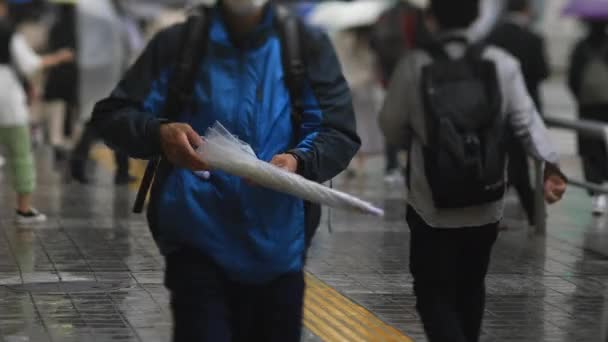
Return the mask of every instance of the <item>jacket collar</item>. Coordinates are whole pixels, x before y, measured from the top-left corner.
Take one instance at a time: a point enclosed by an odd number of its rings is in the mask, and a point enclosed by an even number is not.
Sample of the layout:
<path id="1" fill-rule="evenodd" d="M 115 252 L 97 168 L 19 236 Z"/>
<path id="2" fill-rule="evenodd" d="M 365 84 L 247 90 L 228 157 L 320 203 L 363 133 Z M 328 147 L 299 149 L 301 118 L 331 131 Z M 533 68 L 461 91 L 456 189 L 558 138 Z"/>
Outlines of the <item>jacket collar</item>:
<path id="1" fill-rule="evenodd" d="M 223 17 L 219 3 L 213 10 L 211 16 L 210 31 L 209 35 L 212 42 L 218 44 L 229 47 L 244 49 L 252 49 L 258 47 L 263 44 L 274 31 L 273 22 L 274 24 L 275 10 L 272 5 L 267 5 L 264 10 L 263 18 L 260 24 L 250 33 L 245 36 L 240 37 L 236 37 L 228 28 Z"/>

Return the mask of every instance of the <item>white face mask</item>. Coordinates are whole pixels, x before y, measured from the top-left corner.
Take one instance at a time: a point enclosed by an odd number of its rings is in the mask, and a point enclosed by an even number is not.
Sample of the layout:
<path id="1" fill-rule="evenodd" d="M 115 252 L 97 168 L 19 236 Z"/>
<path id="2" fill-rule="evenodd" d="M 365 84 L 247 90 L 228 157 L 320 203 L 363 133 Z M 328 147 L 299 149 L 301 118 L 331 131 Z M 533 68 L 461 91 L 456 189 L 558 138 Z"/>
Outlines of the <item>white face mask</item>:
<path id="1" fill-rule="evenodd" d="M 240 15 L 247 15 L 251 14 L 255 12 L 264 6 L 269 0 L 223 0 L 223 1 L 227 8 L 235 14 Z"/>

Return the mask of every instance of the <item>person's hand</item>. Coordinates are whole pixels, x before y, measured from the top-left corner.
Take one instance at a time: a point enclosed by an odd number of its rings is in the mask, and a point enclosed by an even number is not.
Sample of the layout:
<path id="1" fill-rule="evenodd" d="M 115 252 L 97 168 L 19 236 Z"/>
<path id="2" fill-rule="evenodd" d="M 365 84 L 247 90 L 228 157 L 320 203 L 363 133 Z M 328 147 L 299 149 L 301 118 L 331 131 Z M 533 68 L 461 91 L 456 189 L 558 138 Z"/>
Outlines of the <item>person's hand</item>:
<path id="1" fill-rule="evenodd" d="M 194 171 L 201 171 L 208 170 L 208 166 L 203 160 L 201 156 L 194 150 L 204 143 L 203 139 L 194 131 L 190 125 L 182 123 L 169 123 L 160 125 L 160 133 L 161 147 L 166 158 L 174 165 L 178 167 L 188 169 Z"/>
<path id="2" fill-rule="evenodd" d="M 565 179 L 559 175 L 555 174 L 547 177 L 544 183 L 544 189 L 545 199 L 549 204 L 553 204 L 561 200 L 566 190 L 567 186 Z"/>
<path id="3" fill-rule="evenodd" d="M 273 165 L 285 170 L 291 173 L 296 173 L 298 168 L 298 160 L 291 154 L 280 154 L 273 157 L 270 163 Z"/>
<path id="4" fill-rule="evenodd" d="M 74 51 L 70 49 L 61 49 L 57 51 L 55 55 L 58 63 L 65 63 L 74 61 L 75 57 Z"/>
<path id="5" fill-rule="evenodd" d="M 42 68 L 47 68 L 74 61 L 75 57 L 73 50 L 69 49 L 61 49 L 53 53 L 42 56 Z"/>

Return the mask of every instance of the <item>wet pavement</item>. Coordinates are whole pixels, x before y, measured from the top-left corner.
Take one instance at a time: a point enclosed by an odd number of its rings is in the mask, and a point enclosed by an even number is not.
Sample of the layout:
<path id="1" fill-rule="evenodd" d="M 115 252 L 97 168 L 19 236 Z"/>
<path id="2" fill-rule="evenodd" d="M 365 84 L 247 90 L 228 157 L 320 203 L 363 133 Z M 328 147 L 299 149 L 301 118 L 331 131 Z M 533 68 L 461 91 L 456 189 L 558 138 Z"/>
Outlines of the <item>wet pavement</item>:
<path id="1" fill-rule="evenodd" d="M 41 175 L 39 191 L 36 195 L 37 206 L 51 217 L 48 223 L 32 228 L 16 228 L 12 222 L 12 197 L 4 180 L 0 181 L 0 324 L 0 336 L 7 341 L 169 341 L 171 323 L 167 295 L 162 283 L 163 262 L 149 233 L 143 217 L 129 214 L 134 193 L 128 188 L 111 186 L 111 175 L 100 167 L 96 185 L 84 186 L 63 183 L 60 176 L 49 167 L 50 163 L 43 157 L 39 164 Z M 572 190 L 563 203 L 550 209 L 548 237 L 536 236 L 518 225 L 522 216 L 513 205 L 509 210 L 510 222 L 515 228 L 501 234 L 496 247 L 488 279 L 488 300 L 483 341 L 600 341 L 608 314 L 605 310 L 608 286 L 608 229 L 604 218 L 593 220 L 589 213 L 590 200 L 581 190 Z M 307 268 L 311 274 L 343 295 L 372 312 L 381 320 L 417 341 L 424 341 L 422 329 L 415 311 L 410 277 L 407 271 L 409 234 L 404 223 L 404 194 L 400 187 L 384 187 L 378 170 L 353 182 L 338 181 L 337 185 L 387 207 L 388 217 L 383 221 L 332 210 L 326 217 L 313 246 Z M 327 216 L 331 216 L 332 233 L 328 231 Z M 343 335 L 332 340 L 351 340 Z M 321 340 L 310 336 L 306 340 Z"/>
<path id="2" fill-rule="evenodd" d="M 39 209 L 50 216 L 49 222 L 32 228 L 17 228 L 13 223 L 13 196 L 9 189 L 4 171 L 0 170 L 0 341 L 170 341 L 171 324 L 167 293 L 162 284 L 163 263 L 142 216 L 129 214 L 133 198 L 133 189 L 113 186 L 111 174 L 105 167 L 96 167 L 97 181 L 92 185 L 65 184 L 60 173 L 53 169 L 48 151 L 39 150 L 40 183 L 35 202 Z M 608 225 L 605 217 L 593 219 L 590 213 L 590 199 L 582 190 L 572 189 L 563 202 L 549 209 L 549 228 L 546 236 L 537 236 L 523 226 L 523 214 L 512 199 L 507 209 L 511 230 L 501 233 L 495 249 L 488 279 L 488 298 L 482 341 L 581 341 L 588 342 L 605 341 L 605 324 L 608 320 Z M 313 300 L 319 307 L 307 309 L 309 316 L 321 311 L 344 310 L 344 314 L 376 326 L 380 324 L 361 313 L 363 307 L 381 321 L 417 341 L 424 341 L 423 331 L 414 307 L 411 279 L 407 269 L 409 233 L 404 220 L 405 195 L 402 186 L 383 185 L 379 161 L 371 161 L 367 175 L 353 181 L 337 180 L 336 185 L 385 207 L 388 215 L 383 221 L 337 211 L 327 212 L 310 254 L 307 270 L 319 283 L 309 283 L 309 288 L 333 289 L 344 301 L 331 299 L 336 308 L 329 308 L 322 295 Z M 318 316 L 307 319 L 306 341 L 372 341 L 381 340 L 364 334 L 354 335 L 344 329 L 362 332 L 345 318 Z M 565 156 L 564 165 L 572 177 L 580 173 L 577 159 Z M 556 133 L 560 142 L 569 141 L 560 133 Z"/>

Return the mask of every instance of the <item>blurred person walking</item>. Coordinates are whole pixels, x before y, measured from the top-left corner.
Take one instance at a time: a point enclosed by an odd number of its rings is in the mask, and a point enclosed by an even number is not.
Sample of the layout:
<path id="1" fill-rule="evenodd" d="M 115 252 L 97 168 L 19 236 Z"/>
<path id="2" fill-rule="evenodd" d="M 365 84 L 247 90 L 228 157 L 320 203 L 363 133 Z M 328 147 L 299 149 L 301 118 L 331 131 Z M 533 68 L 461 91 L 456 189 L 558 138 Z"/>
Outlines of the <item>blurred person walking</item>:
<path id="1" fill-rule="evenodd" d="M 147 174 L 154 177 L 147 217 L 151 230 L 166 260 L 165 283 L 170 292 L 174 325 L 173 342 L 220 342 L 239 341 L 300 342 L 304 291 L 303 268 L 307 246 L 320 221 L 320 208 L 293 197 L 258 187 L 240 178 L 212 170 L 209 178 L 200 177 L 194 172 L 208 168 L 194 149 L 205 145 L 200 136 L 217 121 L 252 147 L 260 159 L 316 182 L 325 182 L 344 170 L 359 147 L 350 93 L 329 38 L 319 30 L 306 26 L 285 9 L 265 0 L 221 0 L 214 8 L 200 10 L 185 23 L 170 27 L 156 35 L 110 96 L 96 104 L 91 123 L 111 147 L 135 157 L 157 161 L 156 156 L 163 155 L 160 164 L 152 163 Z M 145 185 L 140 194 L 148 194 Z"/>
<path id="2" fill-rule="evenodd" d="M 479 0 L 430 0 L 430 19 L 438 29 L 434 40 L 405 56 L 397 68 L 390 84 L 380 119 L 381 127 L 390 143 L 408 147 L 408 205 L 406 218 L 411 232 L 410 247 L 410 270 L 413 275 L 417 309 L 430 342 L 475 342 L 479 340 L 485 305 L 485 280 L 493 246 L 498 236 L 498 226 L 503 217 L 504 198 L 507 182 L 506 172 L 507 154 L 505 143 L 506 127 L 510 127 L 532 156 L 547 163 L 545 169 L 545 197 L 550 204 L 560 200 L 566 189 L 565 178 L 557 166 L 558 156 L 549 140 L 547 131 L 526 88 L 519 64 L 512 56 L 497 48 L 471 42 L 466 30 L 479 14 Z"/>
<path id="3" fill-rule="evenodd" d="M 424 33 L 419 30 L 425 26 L 421 24 L 422 10 L 413 5 L 408 1 L 400 1 L 382 14 L 377 23 L 374 24 L 371 34 L 371 47 L 376 56 L 377 61 L 377 65 L 380 75 L 381 84 L 386 87 L 398 63 L 405 53 L 414 47 Z M 385 182 L 390 183 L 394 183 L 403 180 L 403 172 L 399 164 L 398 156 L 401 146 L 393 146 L 385 142 Z"/>
<path id="4" fill-rule="evenodd" d="M 531 30 L 533 15 L 529 0 L 508 0 L 506 16 L 492 32 L 487 39 L 487 43 L 501 48 L 510 53 L 519 61 L 527 90 L 541 115 L 542 107 L 540 93 L 540 85 L 549 75 L 549 68 L 545 51 L 545 46 L 543 38 Z M 534 192 L 531 182 L 528 158 L 524 147 L 511 131 L 507 142 L 509 162 L 508 172 L 509 182 L 516 190 L 530 226 L 535 226 L 535 213 Z"/>
<path id="5" fill-rule="evenodd" d="M 608 36 L 606 31 L 608 20 L 596 19 L 587 21 L 588 34 L 578 42 L 572 52 L 569 71 L 568 84 L 577 101 L 580 119 L 594 120 L 604 122 L 608 122 L 606 114 L 608 110 Z M 579 135 L 578 139 L 579 147 L 579 152 L 582 158 L 585 177 L 589 182 L 600 185 L 608 179 L 608 159 L 606 146 L 604 141 Z M 601 215 L 605 213 L 608 203 L 605 195 L 591 192 L 592 200 L 592 214 Z"/>
<path id="6" fill-rule="evenodd" d="M 28 45 L 24 38 L 15 30 L 15 26 L 10 17 L 6 0 L 0 0 L 0 84 L 3 90 L 0 94 L 0 146 L 5 146 L 8 169 L 11 175 L 12 183 L 17 195 L 16 222 L 23 224 L 46 221 L 46 216 L 31 206 L 32 193 L 35 189 L 35 169 L 30 137 L 27 98 L 19 75 L 29 77 L 42 69 L 69 62 L 73 60 L 73 53 L 68 50 L 60 50 L 55 53 L 39 57 Z"/>
<path id="7" fill-rule="evenodd" d="M 61 162 L 67 158 L 67 141 L 72 137 L 78 109 L 78 93 L 79 85 L 78 64 L 74 62 L 61 64 L 49 69 L 44 91 L 45 106 L 47 111 L 49 139 L 54 152 L 55 162 Z M 55 0 L 55 17 L 49 32 L 48 46 L 51 51 L 65 48 L 70 49 L 77 54 L 76 17 L 76 8 L 75 1 Z"/>
<path id="8" fill-rule="evenodd" d="M 361 26 L 337 32 L 332 38 L 339 59 L 347 82 L 352 92 L 354 109 L 357 123 L 357 132 L 361 140 L 361 149 L 346 172 L 349 177 L 365 174 L 366 160 L 370 156 L 382 153 L 384 142 L 378 124 L 378 113 L 382 102 L 383 92 L 380 86 L 380 81 L 378 76 L 376 60 L 370 46 L 370 39 L 371 27 Z"/>
<path id="9" fill-rule="evenodd" d="M 117 57 L 115 62 L 119 64 L 119 69 L 123 71 L 129 67 L 134 58 L 140 51 L 143 45 L 136 35 L 141 34 L 134 25 L 129 13 L 128 14 L 121 2 L 117 0 L 108 1 L 109 7 L 110 21 L 105 25 L 112 25 L 111 30 L 118 31 L 120 43 L 114 48 L 120 51 L 115 51 Z M 88 184 L 90 181 L 87 171 L 87 165 L 89 161 L 89 153 L 95 143 L 100 140 L 100 134 L 90 122 L 87 122 L 83 132 L 73 149 L 70 164 L 70 172 L 72 178 L 82 184 Z M 117 185 L 125 185 L 133 182 L 137 179 L 129 173 L 129 160 L 128 156 L 120 151 L 114 151 L 116 167 L 114 182 Z M 106 93 L 95 94 L 98 98 L 106 95 Z"/>

